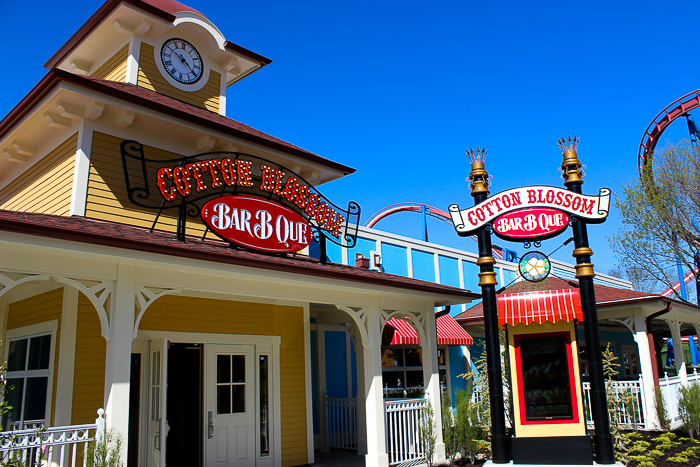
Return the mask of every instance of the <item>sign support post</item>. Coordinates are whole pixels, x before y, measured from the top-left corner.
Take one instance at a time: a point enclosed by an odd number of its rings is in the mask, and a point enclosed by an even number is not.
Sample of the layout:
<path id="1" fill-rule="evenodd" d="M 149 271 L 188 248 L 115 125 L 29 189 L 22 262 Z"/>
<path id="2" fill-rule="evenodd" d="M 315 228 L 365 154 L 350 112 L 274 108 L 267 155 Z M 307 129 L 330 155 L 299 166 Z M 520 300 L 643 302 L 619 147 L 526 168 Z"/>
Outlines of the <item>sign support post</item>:
<path id="1" fill-rule="evenodd" d="M 487 369 L 489 389 L 489 398 L 491 414 L 491 437 L 492 457 L 493 463 L 509 463 L 509 437 L 506 432 L 504 399 L 501 368 L 496 290 L 497 283 L 493 269 L 495 261 L 492 255 L 491 234 L 490 225 L 485 225 L 479 229 L 477 233 L 479 250 L 479 257 L 476 264 L 480 267 L 479 282 L 482 292 L 485 338 L 485 348 L 487 359 Z M 489 195 L 488 184 L 488 174 L 485 170 L 483 160 L 487 151 L 477 148 L 476 156 L 472 149 L 468 153 L 471 163 L 471 171 L 469 175 L 472 190 L 471 194 L 476 205 L 485 201 Z"/>
<path id="2" fill-rule="evenodd" d="M 584 331 L 589 369 L 591 392 L 592 413 L 595 426 L 594 443 L 596 458 L 596 462 L 600 464 L 615 464 L 613 441 L 610 431 L 601 352 L 599 329 L 593 280 L 595 275 L 590 257 L 593 253 L 589 246 L 587 233 L 586 222 L 576 215 L 571 218 L 575 247 L 572 256 L 576 257 L 576 278 L 579 282 Z M 577 157 L 577 150 L 578 138 L 574 137 L 567 140 L 563 139 L 559 141 L 559 146 L 563 153 L 563 162 L 561 167 L 564 178 L 564 184 L 570 192 L 581 194 L 582 177 L 581 164 Z"/>

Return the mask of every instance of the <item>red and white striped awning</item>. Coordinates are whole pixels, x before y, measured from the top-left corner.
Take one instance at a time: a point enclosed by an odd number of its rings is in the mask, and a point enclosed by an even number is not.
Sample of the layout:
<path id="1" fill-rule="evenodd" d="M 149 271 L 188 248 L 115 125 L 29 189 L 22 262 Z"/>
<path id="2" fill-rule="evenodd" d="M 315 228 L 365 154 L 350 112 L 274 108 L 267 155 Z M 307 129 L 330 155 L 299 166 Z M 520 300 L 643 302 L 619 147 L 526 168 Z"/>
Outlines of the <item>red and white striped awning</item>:
<path id="1" fill-rule="evenodd" d="M 444 315 L 437 318 L 436 322 L 438 339 L 438 345 L 473 345 L 473 338 L 449 315 Z M 391 328 L 390 331 L 393 330 L 393 335 L 391 339 L 390 345 L 420 345 L 419 338 L 415 330 L 406 320 L 398 318 L 392 318 L 386 322 L 386 327 Z"/>
<path id="2" fill-rule="evenodd" d="M 554 323 L 561 320 L 570 322 L 575 319 L 583 321 L 579 293 L 579 289 L 554 290 L 499 295 L 497 299 L 498 305 L 499 326 L 507 325 L 515 325 L 519 323 L 529 324 L 533 322 L 541 324 L 547 321 Z"/>

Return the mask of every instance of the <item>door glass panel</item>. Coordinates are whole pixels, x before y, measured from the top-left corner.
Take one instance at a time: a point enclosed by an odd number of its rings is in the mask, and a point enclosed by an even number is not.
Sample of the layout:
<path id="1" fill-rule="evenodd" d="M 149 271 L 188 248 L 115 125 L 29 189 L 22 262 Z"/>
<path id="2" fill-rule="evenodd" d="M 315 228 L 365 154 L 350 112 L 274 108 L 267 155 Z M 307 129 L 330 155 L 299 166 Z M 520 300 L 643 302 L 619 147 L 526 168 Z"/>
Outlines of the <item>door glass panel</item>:
<path id="1" fill-rule="evenodd" d="M 26 379 L 26 389 L 24 415 L 24 421 L 37 420 L 43 420 L 45 416 L 48 382 L 48 377 L 35 377 Z"/>
<path id="2" fill-rule="evenodd" d="M 26 353 L 28 340 L 26 339 L 10 341 L 9 353 L 7 365 L 7 371 L 21 371 L 25 370 L 26 360 Z"/>
<path id="3" fill-rule="evenodd" d="M 30 339 L 29 347 L 28 370 L 47 369 L 50 367 L 49 366 L 51 335 L 47 334 L 42 336 L 34 337 Z"/>
<path id="4" fill-rule="evenodd" d="M 232 382 L 245 383 L 245 355 L 233 355 L 232 357 L 233 377 Z"/>
<path id="5" fill-rule="evenodd" d="M 269 421 L 268 417 L 269 411 L 268 372 L 268 355 L 261 355 L 259 363 L 260 393 L 260 457 L 269 456 Z"/>
<path id="6" fill-rule="evenodd" d="M 227 384 L 217 386 L 217 414 L 231 414 L 231 385 Z"/>
<path id="7" fill-rule="evenodd" d="M 152 353 L 152 364 L 151 387 L 151 421 L 158 421 L 160 418 L 160 350 Z"/>
<path id="8" fill-rule="evenodd" d="M 231 355 L 217 355 L 217 383 L 227 383 L 231 382 Z"/>
<path id="9" fill-rule="evenodd" d="M 237 385 L 232 385 L 232 413 L 245 413 L 245 385 L 239 384 Z"/>

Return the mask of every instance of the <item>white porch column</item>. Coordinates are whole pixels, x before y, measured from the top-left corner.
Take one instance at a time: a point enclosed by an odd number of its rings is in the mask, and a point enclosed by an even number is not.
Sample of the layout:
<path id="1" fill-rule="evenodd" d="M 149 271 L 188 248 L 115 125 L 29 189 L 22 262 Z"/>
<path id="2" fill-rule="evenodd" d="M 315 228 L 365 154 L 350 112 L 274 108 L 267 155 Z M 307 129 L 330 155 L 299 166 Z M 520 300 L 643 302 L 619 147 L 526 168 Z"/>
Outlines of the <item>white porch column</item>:
<path id="1" fill-rule="evenodd" d="M 79 293 L 77 289 L 64 285 L 63 292 L 61 323 L 61 332 L 59 348 L 60 349 L 58 366 L 57 387 L 54 425 L 59 426 L 72 425 L 72 406 L 74 383 L 75 352 L 78 314 L 78 307 Z"/>
<path id="2" fill-rule="evenodd" d="M 135 266 L 119 264 L 114 297 L 110 311 L 110 325 L 111 339 L 107 341 L 106 356 L 105 387 L 105 411 L 106 429 L 116 429 L 122 436 L 122 461 L 126 464 L 126 454 L 128 450 L 129 396 L 130 388 L 130 366 L 135 310 L 135 288 L 134 284 Z"/>
<path id="3" fill-rule="evenodd" d="M 680 321 L 670 320 L 665 320 L 671 331 L 673 341 L 674 357 L 674 361 L 677 372 L 684 387 L 688 385 L 686 365 L 681 338 L 680 329 L 682 324 Z"/>
<path id="4" fill-rule="evenodd" d="M 361 340 L 358 335 L 360 333 L 356 333 L 353 337 L 355 344 L 357 368 L 357 386 L 358 390 L 357 401 L 357 423 L 358 429 L 357 452 L 358 455 L 365 455 L 368 453 L 367 448 L 367 428 L 365 407 L 360 403 L 362 402 L 365 389 L 365 373 L 364 369 L 360 367 L 360 362 L 364 362 L 365 346 L 361 345 Z"/>
<path id="5" fill-rule="evenodd" d="M 652 361 L 652 356 L 647 333 L 645 316 L 641 309 L 635 309 L 634 316 L 633 327 L 632 331 L 639 351 L 639 361 L 641 370 L 643 390 L 645 399 L 644 415 L 648 429 L 661 429 L 656 412 L 655 397 L 655 390 L 653 372 L 653 365 L 656 365 L 656 361 Z"/>
<path id="6" fill-rule="evenodd" d="M 439 370 L 437 356 L 437 341 L 436 320 L 434 315 L 434 311 L 431 307 L 425 314 L 426 343 L 421 342 L 423 370 L 423 378 L 425 383 L 426 397 L 429 400 L 433 407 L 436 432 L 436 444 L 434 458 L 434 462 L 445 460 L 446 456 L 442 430 L 442 419 L 441 400 L 439 376 Z"/>
<path id="7" fill-rule="evenodd" d="M 386 448 L 385 406 L 384 408 L 381 356 L 381 333 L 380 310 L 376 299 L 368 311 L 369 315 L 367 318 L 368 338 L 369 345 L 364 345 L 362 351 L 366 420 L 367 447 L 366 462 L 366 467 L 388 467 L 388 456 Z"/>

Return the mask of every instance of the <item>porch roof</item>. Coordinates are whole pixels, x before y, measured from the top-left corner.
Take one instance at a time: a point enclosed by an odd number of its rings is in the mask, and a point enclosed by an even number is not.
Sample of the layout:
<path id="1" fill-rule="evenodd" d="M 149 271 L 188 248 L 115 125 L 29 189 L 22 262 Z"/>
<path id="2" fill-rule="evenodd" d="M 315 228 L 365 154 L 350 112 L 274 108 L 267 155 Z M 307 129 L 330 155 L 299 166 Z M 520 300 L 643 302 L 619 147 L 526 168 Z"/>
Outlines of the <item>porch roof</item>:
<path id="1" fill-rule="evenodd" d="M 186 242 L 177 241 L 174 233 L 155 231 L 149 233 L 148 229 L 76 216 L 61 216 L 35 213 L 0 210 L 0 232 L 4 231 L 36 236 L 104 246 L 197 260 L 278 271 L 287 273 L 348 281 L 426 293 L 436 297 L 435 306 L 469 303 L 481 295 L 463 289 L 341 264 L 320 264 L 318 259 L 300 255 L 287 257 L 271 256 L 244 250 L 232 250 L 227 242 L 215 240 L 202 240 L 197 237 L 188 237 Z"/>
<path id="2" fill-rule="evenodd" d="M 655 294 L 613 287 L 599 284 L 594 284 L 597 308 L 612 307 L 623 305 L 658 301 L 671 302 L 680 306 L 693 308 L 696 312 L 700 311 L 700 307 L 689 303 L 685 303 Z M 524 281 L 518 282 L 505 289 L 498 297 L 507 294 L 564 289 L 579 289 L 579 281 L 562 279 L 555 277 L 550 277 L 541 282 L 533 283 Z M 481 303 L 468 309 L 454 318 L 457 322 L 465 325 L 470 324 L 480 324 L 483 320 L 483 307 Z"/>

